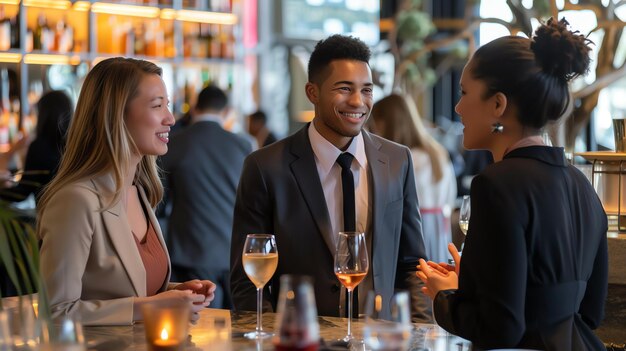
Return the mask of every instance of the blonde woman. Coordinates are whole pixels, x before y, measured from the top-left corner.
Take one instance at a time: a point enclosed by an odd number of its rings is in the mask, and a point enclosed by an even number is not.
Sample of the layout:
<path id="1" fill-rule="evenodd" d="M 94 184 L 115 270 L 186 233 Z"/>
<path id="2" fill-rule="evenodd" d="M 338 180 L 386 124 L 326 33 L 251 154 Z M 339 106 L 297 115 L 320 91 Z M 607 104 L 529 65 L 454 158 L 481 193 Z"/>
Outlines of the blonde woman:
<path id="1" fill-rule="evenodd" d="M 396 94 L 392 94 L 383 98 L 374 104 L 369 125 L 373 132 L 387 139 L 409 147 L 411 151 L 417 191 L 422 219 L 424 241 L 429 259 L 436 262 L 447 262 L 449 257 L 448 244 L 452 241 L 451 236 L 450 214 L 457 194 L 455 174 L 447 150 L 436 141 L 428 132 L 417 112 L 415 105 L 409 98 Z"/>
<path id="2" fill-rule="evenodd" d="M 44 192 L 39 203 L 37 231 L 42 242 L 41 253 L 41 271 L 49 297 L 53 317 L 68 315 L 80 319 L 84 325 L 127 325 L 142 319 L 141 305 L 151 303 L 167 303 L 177 299 L 192 305 L 192 319 L 196 319 L 198 311 L 208 305 L 212 299 L 215 286 L 212 282 L 196 280 L 180 284 L 169 283 L 170 261 L 153 209 L 161 199 L 163 191 L 157 172 L 156 156 L 167 153 L 168 133 L 175 120 L 168 108 L 169 102 L 160 67 L 149 62 L 127 58 L 110 58 L 99 63 L 88 73 L 82 88 L 68 134 L 66 148 L 57 174 Z"/>

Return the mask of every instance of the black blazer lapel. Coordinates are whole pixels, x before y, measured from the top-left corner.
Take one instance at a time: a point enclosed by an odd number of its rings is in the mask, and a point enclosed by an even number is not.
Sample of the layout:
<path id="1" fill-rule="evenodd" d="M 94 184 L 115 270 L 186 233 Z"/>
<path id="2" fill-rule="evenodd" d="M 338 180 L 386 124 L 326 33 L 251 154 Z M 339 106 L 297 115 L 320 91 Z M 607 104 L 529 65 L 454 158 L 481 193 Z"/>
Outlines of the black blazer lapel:
<path id="1" fill-rule="evenodd" d="M 333 235 L 331 231 L 330 217 L 328 211 L 324 194 L 317 170 L 313 152 L 308 135 L 308 128 L 309 124 L 295 134 L 290 149 L 291 153 L 297 158 L 289 165 L 298 184 L 299 189 L 316 224 L 319 232 L 323 238 L 331 253 L 334 254 L 335 246 Z"/>

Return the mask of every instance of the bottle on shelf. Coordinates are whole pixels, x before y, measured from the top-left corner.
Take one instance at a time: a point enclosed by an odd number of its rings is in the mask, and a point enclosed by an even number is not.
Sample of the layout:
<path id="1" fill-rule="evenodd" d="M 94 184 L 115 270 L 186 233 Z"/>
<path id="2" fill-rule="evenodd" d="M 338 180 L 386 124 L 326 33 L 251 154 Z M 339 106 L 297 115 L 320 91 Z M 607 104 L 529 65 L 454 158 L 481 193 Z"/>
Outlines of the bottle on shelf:
<path id="1" fill-rule="evenodd" d="M 198 23 L 199 32 L 196 38 L 194 39 L 197 43 L 198 51 L 197 49 L 196 56 L 198 57 L 202 57 L 202 58 L 210 56 L 210 44 L 212 39 L 211 34 L 209 29 L 209 25 L 201 23 Z"/>
<path id="2" fill-rule="evenodd" d="M 5 14 L 5 10 L 3 5 L 0 5 L 0 50 L 3 51 L 9 50 L 11 47 L 11 25 L 10 20 Z"/>
<path id="3" fill-rule="evenodd" d="M 74 45 L 74 39 L 73 28 L 67 24 L 67 20 L 64 16 L 64 18 L 58 21 L 56 27 L 55 37 L 55 41 L 54 46 L 57 52 L 62 53 L 67 53 L 71 51 Z"/>
<path id="4" fill-rule="evenodd" d="M 210 33 L 211 37 L 209 54 L 208 57 L 213 58 L 217 58 L 221 57 L 221 46 L 219 29 L 219 25 L 215 24 L 211 24 L 210 26 L 211 28 Z"/>
<path id="5" fill-rule="evenodd" d="M 233 30 L 232 26 L 221 25 L 220 35 L 221 53 L 221 57 L 225 59 L 234 59 L 234 37 Z"/>
<path id="6" fill-rule="evenodd" d="M 170 30 L 168 30 L 164 32 L 164 56 L 170 58 L 172 58 L 178 55 L 175 44 L 174 33 L 173 28 Z"/>
<path id="7" fill-rule="evenodd" d="M 43 52 L 48 52 L 53 49 L 54 41 L 54 34 L 49 27 L 45 16 L 42 11 L 38 16 L 37 21 L 37 25 L 33 33 L 33 50 L 39 50 Z"/>
<path id="8" fill-rule="evenodd" d="M 183 8 L 191 9 L 192 8 L 197 8 L 196 0 L 183 0 L 182 7 L 183 5 Z"/>
<path id="9" fill-rule="evenodd" d="M 135 25 L 133 29 L 135 37 L 134 44 L 134 55 L 146 55 L 146 29 L 145 22 L 141 22 L 139 25 Z"/>
<path id="10" fill-rule="evenodd" d="M 134 56 L 135 52 L 136 44 L 135 45 L 136 39 L 136 34 L 133 27 L 129 25 L 124 33 L 124 39 L 123 41 L 124 45 L 122 48 L 125 56 Z"/>
<path id="11" fill-rule="evenodd" d="M 13 17 L 11 17 L 10 22 L 10 34 L 11 40 L 10 38 L 11 43 L 10 45 L 12 49 L 19 49 L 20 45 L 20 19 L 19 10 L 18 13 Z"/>
<path id="12" fill-rule="evenodd" d="M 10 109 L 10 85 L 9 74 L 8 69 L 2 68 L 0 71 L 0 152 L 6 152 L 10 146 L 9 133 Z"/>
<path id="13" fill-rule="evenodd" d="M 150 56 L 157 57 L 163 57 L 165 52 L 164 47 L 164 32 L 160 25 L 160 22 L 157 18 L 148 22 L 145 28 L 145 55 Z"/>

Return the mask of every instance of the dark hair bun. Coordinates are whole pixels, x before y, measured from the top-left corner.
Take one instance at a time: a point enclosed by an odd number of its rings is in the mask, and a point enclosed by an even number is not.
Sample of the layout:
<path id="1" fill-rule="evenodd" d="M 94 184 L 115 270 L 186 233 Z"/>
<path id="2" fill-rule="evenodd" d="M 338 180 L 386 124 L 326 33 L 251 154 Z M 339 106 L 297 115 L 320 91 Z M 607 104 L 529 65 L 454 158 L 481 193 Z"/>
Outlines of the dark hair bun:
<path id="1" fill-rule="evenodd" d="M 586 74 L 589 69 L 590 60 L 589 53 L 591 49 L 588 45 L 591 41 L 577 31 L 572 32 L 568 28 L 569 24 L 564 18 L 559 21 L 550 18 L 546 23 L 542 25 L 536 30 L 530 47 L 534 51 L 537 61 L 541 63 L 544 72 L 558 77 L 568 81 L 580 75 Z"/>

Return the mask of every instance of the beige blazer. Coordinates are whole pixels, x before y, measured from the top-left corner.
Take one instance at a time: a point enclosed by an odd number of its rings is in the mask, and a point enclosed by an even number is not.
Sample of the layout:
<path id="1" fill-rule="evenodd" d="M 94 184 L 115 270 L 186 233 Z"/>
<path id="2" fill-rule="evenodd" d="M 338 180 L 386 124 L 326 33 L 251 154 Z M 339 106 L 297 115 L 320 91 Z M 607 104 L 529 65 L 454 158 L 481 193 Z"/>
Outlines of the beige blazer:
<path id="1" fill-rule="evenodd" d="M 133 323 L 133 298 L 146 296 L 146 272 L 121 202 L 117 203 L 107 210 L 101 211 L 113 194 L 114 182 L 110 173 L 74 183 L 65 187 L 54 195 L 39 218 L 38 235 L 42 241 L 41 254 L 41 271 L 50 302 L 51 311 L 54 318 L 65 315 L 80 319 L 84 325 L 129 325 Z M 169 257 L 160 228 L 143 190 L 139 187 L 140 199 L 148 210 L 149 218 L 168 257 L 168 274 L 161 291 L 168 288 L 170 273 Z"/>

